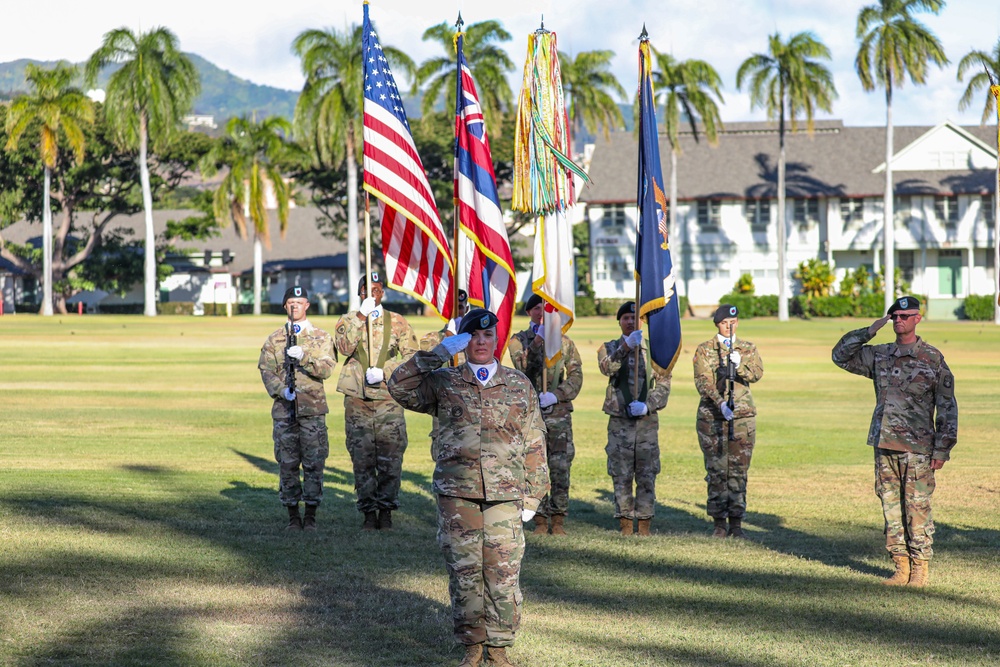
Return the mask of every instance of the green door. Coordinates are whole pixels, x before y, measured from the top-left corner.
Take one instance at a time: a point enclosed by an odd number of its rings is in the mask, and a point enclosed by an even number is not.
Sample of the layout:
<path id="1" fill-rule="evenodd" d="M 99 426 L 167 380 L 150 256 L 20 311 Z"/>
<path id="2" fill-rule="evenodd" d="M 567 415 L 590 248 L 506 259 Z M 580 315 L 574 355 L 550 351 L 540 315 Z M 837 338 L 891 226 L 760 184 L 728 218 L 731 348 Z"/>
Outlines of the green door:
<path id="1" fill-rule="evenodd" d="M 949 296 L 956 298 L 963 294 L 962 281 L 962 259 L 960 254 L 956 255 L 942 253 L 939 259 L 938 265 L 939 285 L 939 292 L 941 296 Z"/>

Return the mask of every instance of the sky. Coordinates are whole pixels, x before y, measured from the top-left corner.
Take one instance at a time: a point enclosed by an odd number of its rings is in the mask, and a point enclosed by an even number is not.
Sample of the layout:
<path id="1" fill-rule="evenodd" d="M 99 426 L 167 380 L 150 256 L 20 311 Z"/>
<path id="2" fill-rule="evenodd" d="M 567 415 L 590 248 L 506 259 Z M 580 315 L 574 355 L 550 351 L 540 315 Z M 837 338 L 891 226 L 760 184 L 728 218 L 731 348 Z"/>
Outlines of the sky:
<path id="1" fill-rule="evenodd" d="M 505 47 L 518 68 L 509 76 L 515 95 L 520 86 L 528 34 L 541 24 L 557 34 L 559 49 L 567 53 L 603 49 L 615 51 L 614 72 L 630 95 L 637 85 L 637 38 L 645 23 L 653 46 L 680 59 L 697 58 L 710 62 L 724 79 L 722 121 L 764 120 L 764 112 L 751 109 L 747 93 L 736 91 L 735 76 L 740 63 L 755 52 L 766 52 L 768 35 L 778 32 L 785 38 L 800 31 L 813 31 L 832 51 L 831 69 L 839 95 L 830 114 L 821 111 L 817 118 L 841 119 L 848 125 L 885 125 L 885 92 L 864 93 L 853 66 L 858 44 L 854 34 L 859 9 L 874 0 L 530 0 L 371 0 L 370 13 L 382 43 L 402 49 L 417 62 L 440 55 L 440 45 L 420 40 L 425 29 L 441 22 L 454 23 L 459 10 L 467 24 L 490 19 L 500 20 L 513 38 Z M 149 2 L 130 0 L 52 0 L 11 3 L 0 26 L 0 63 L 21 58 L 83 61 L 94 51 L 107 31 L 123 26 L 136 30 L 165 25 L 178 36 L 183 50 L 199 54 L 224 69 L 253 82 L 293 90 L 300 89 L 304 78 L 289 44 L 304 29 L 344 28 L 362 21 L 362 3 L 358 0 L 287 0 L 275 3 L 237 3 L 219 0 L 176 0 Z M 957 103 L 966 85 L 956 81 L 957 62 L 972 49 L 990 52 L 1000 38 L 1000 0 L 951 0 L 940 15 L 921 14 L 917 17 L 938 36 L 951 63 L 943 69 L 932 69 L 926 86 L 907 85 L 894 93 L 893 118 L 895 125 L 935 125 L 948 119 L 970 125 L 980 123 L 983 102 L 961 112 Z"/>

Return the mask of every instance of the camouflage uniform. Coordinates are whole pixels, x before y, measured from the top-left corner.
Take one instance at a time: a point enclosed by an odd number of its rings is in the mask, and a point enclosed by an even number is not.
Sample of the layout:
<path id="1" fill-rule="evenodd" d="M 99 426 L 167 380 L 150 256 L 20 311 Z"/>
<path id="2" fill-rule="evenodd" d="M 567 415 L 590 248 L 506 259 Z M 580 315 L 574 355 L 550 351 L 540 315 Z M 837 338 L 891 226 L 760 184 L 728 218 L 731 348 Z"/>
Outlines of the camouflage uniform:
<path id="1" fill-rule="evenodd" d="M 427 333 L 419 340 L 419 349 L 422 351 L 431 351 L 448 336 L 453 335 L 445 329 L 440 330 Z M 438 420 L 435 415 L 432 420 L 432 429 L 429 435 L 431 446 L 431 455 L 432 459 L 436 460 L 435 444 L 438 425 Z M 466 362 L 466 356 L 464 351 L 460 351 L 455 357 L 458 367 Z"/>
<path id="2" fill-rule="evenodd" d="M 695 386 L 701 397 L 697 413 L 696 428 L 707 474 L 705 480 L 708 484 L 707 513 L 714 518 L 741 518 L 745 515 L 747 475 L 755 442 L 755 422 L 756 408 L 748 384 L 758 381 L 763 375 L 762 363 L 755 344 L 736 338 L 736 349 L 741 357 L 734 384 L 734 438 L 729 440 L 729 422 L 722 417 L 719 404 L 729 399 L 727 377 L 729 349 L 717 336 L 698 345 L 693 358 Z"/>
<path id="3" fill-rule="evenodd" d="M 549 487 L 544 447 L 544 428 L 536 394 L 525 375 L 502 365 L 483 387 L 466 363 L 459 367 L 441 367 L 450 360 L 447 351 L 440 345 L 431 352 L 422 351 L 398 368 L 389 381 L 390 394 L 406 408 L 438 417 L 438 424 L 433 491 L 438 497 L 438 542 L 444 553 L 449 576 L 455 638 L 461 645 L 511 646 L 520 621 L 521 595 L 518 578 L 524 549 L 521 509 L 536 510 Z"/>
<path id="4" fill-rule="evenodd" d="M 660 470 L 658 435 L 658 411 L 665 408 L 670 393 L 671 376 L 655 369 L 651 379 L 647 379 L 647 364 L 642 361 L 648 359 L 646 341 L 641 344 L 639 371 L 639 396 L 632 397 L 636 372 L 634 351 L 629 349 L 621 337 L 603 344 L 598 350 L 599 369 L 609 380 L 603 410 L 609 415 L 607 453 L 609 474 L 613 479 L 615 499 L 615 518 L 650 519 L 654 516 L 655 496 L 655 479 Z M 641 417 L 630 417 L 626 407 L 634 400 L 645 402 L 649 412 Z M 633 496 L 633 480 L 636 490 Z"/>
<path id="5" fill-rule="evenodd" d="M 352 459 L 358 510 L 363 513 L 397 509 L 403 456 L 408 443 L 403 409 L 390 396 L 385 383 L 393 371 L 417 351 L 417 338 L 404 317 L 383 309 L 383 316 L 372 318 L 372 339 L 375 355 L 369 355 L 365 320 L 359 317 L 357 311 L 348 312 L 337 322 L 335 340 L 337 350 L 347 358 L 339 378 L 337 391 L 344 393 L 346 446 Z M 373 366 L 383 368 L 385 380 L 377 385 L 368 385 L 365 380 L 366 369 Z M 391 318 L 391 325 L 386 331 L 385 318 Z"/>
<path id="6" fill-rule="evenodd" d="M 306 505 L 318 505 L 322 500 L 323 471 L 329 448 L 325 416 L 328 412 L 323 381 L 331 376 L 335 365 L 333 343 L 330 334 L 306 324 L 296 338 L 296 344 L 302 347 L 305 356 L 296 364 L 295 387 L 296 398 L 294 414 L 290 403 L 282 398 L 282 390 L 286 387 L 285 352 L 288 332 L 284 326 L 269 336 L 261 350 L 258 366 L 264 386 L 274 401 L 272 408 L 274 453 L 280 469 L 279 498 L 283 505 L 293 507 L 303 500 Z M 300 466 L 302 471 L 302 482 L 299 475 Z"/>
<path id="7" fill-rule="evenodd" d="M 958 409 L 954 394 L 954 378 L 941 352 L 918 337 L 912 346 L 902 346 L 892 343 L 872 346 L 866 344 L 873 336 L 866 327 L 847 333 L 832 350 L 833 363 L 847 371 L 872 379 L 876 397 L 876 404 L 869 431 L 868 444 L 875 448 L 876 493 L 882 502 L 885 524 L 886 546 L 891 555 L 923 560 L 931 560 L 934 528 L 930 504 L 935 482 L 931 459 L 947 461 L 957 440 Z"/>
<path id="8" fill-rule="evenodd" d="M 580 392 L 583 380 L 582 361 L 575 345 L 567 336 L 562 335 L 561 358 L 555 366 L 547 371 L 548 388 L 542 389 L 542 369 L 545 362 L 543 345 L 532 345 L 535 335 L 531 328 L 517 333 L 509 340 L 508 349 L 513 367 L 527 376 L 538 392 L 549 391 L 558 398 L 558 403 L 542 410 L 542 416 L 547 429 L 546 445 L 551 491 L 543 500 L 538 510 L 538 516 L 568 515 L 570 479 L 570 470 L 575 454 L 572 429 L 572 402 Z"/>

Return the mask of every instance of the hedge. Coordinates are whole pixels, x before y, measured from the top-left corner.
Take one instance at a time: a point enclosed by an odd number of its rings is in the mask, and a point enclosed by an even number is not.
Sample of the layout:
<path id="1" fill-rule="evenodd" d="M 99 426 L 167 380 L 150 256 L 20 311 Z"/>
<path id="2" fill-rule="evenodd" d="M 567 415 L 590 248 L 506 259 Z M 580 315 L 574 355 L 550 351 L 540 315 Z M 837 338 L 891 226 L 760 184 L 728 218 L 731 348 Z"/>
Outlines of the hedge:
<path id="1" fill-rule="evenodd" d="M 960 316 L 975 321 L 992 321 L 994 316 L 994 304 L 992 295 L 969 295 L 963 302 L 960 312 Z"/>

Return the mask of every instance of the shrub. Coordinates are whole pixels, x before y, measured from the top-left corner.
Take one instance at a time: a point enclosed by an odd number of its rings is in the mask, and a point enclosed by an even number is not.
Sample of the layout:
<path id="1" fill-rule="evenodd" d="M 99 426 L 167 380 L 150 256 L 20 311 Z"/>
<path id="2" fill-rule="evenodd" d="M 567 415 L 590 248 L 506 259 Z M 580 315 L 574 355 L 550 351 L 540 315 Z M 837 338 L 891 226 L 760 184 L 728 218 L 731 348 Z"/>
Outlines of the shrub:
<path id="1" fill-rule="evenodd" d="M 731 293 L 720 297 L 720 304 L 727 303 L 734 305 L 738 308 L 740 318 L 749 318 L 765 316 L 773 316 L 777 314 L 778 308 L 778 297 L 775 295 L 765 295 L 757 296 L 746 294 Z"/>
<path id="2" fill-rule="evenodd" d="M 963 302 L 959 316 L 976 321 L 991 321 L 994 316 L 993 295 L 969 295 Z"/>
<path id="3" fill-rule="evenodd" d="M 577 295 L 575 299 L 575 317 L 589 317 L 597 314 L 597 305 L 594 297 L 586 295 Z"/>
<path id="4" fill-rule="evenodd" d="M 755 292 L 755 287 L 752 275 L 750 274 L 742 274 L 734 286 L 732 293 L 738 294 L 753 295 Z"/>
<path id="5" fill-rule="evenodd" d="M 835 276 L 830 266 L 827 262 L 813 258 L 799 264 L 794 274 L 794 278 L 800 282 L 802 293 L 811 298 L 827 296 L 835 280 Z"/>

